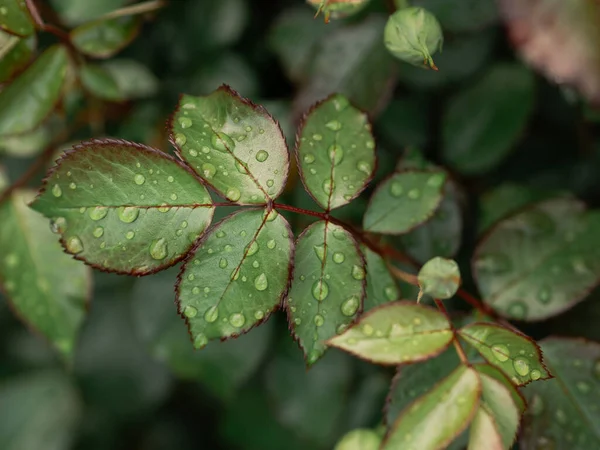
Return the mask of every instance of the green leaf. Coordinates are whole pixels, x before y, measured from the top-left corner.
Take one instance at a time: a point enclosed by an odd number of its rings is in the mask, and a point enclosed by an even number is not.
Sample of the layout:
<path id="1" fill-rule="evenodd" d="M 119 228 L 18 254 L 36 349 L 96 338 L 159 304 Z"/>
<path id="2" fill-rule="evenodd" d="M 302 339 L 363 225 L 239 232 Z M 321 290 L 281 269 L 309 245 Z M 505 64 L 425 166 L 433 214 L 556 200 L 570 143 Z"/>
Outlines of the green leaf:
<path id="1" fill-rule="evenodd" d="M 0 447 L 4 450 L 46 449 L 59 450 L 73 447 L 78 430 L 79 420 L 82 408 L 77 389 L 65 375 L 57 371 L 39 371 L 41 372 L 22 373 L 12 378 L 4 379 L 0 389 Z"/>
<path id="2" fill-rule="evenodd" d="M 479 373 L 482 380 L 485 379 L 491 378 L 500 383 L 508 390 L 512 398 L 512 400 L 518 410 L 520 415 L 526 410 L 527 406 L 525 399 L 521 393 L 504 372 L 490 364 L 478 363 L 473 366 Z M 470 358 L 472 361 L 474 358 Z"/>
<path id="3" fill-rule="evenodd" d="M 307 228 L 297 239 L 293 279 L 286 305 L 290 329 L 303 350 L 309 366 L 313 364 L 322 356 L 326 349 L 325 341 L 342 332 L 360 314 L 365 294 L 365 273 L 364 260 L 352 235 L 341 227 L 330 222 L 319 221 Z"/>
<path id="4" fill-rule="evenodd" d="M 54 10 L 60 17 L 63 22 L 70 26 L 78 25 L 96 18 L 124 6 L 128 0 L 104 0 L 100 2 L 85 0 L 50 0 L 49 2 Z"/>
<path id="5" fill-rule="evenodd" d="M 420 6 L 432 12 L 439 20 L 444 30 L 457 33 L 462 32 L 471 32 L 480 30 L 485 27 L 489 27 L 498 21 L 498 14 L 497 7 L 494 0 L 462 0 L 455 2 L 448 2 L 448 0 L 412 0 L 411 3 L 415 6 Z"/>
<path id="6" fill-rule="evenodd" d="M 79 74 L 83 87 L 93 95 L 101 99 L 112 101 L 118 101 L 123 99 L 118 84 L 111 74 L 102 67 L 94 64 L 85 64 L 80 69 Z"/>
<path id="7" fill-rule="evenodd" d="M 0 135 L 17 134 L 23 133 L 31 130 L 40 124 L 54 108 L 60 97 L 67 72 L 68 62 L 67 50 L 59 44 L 47 49 L 32 65 L 0 93 Z"/>
<path id="8" fill-rule="evenodd" d="M 234 399 L 237 391 L 260 366 L 273 336 L 272 321 L 254 329 L 242 338 L 228 341 L 211 343 L 201 352 L 195 351 L 185 326 L 176 312 L 173 302 L 167 299 L 174 299 L 173 284 L 175 277 L 172 269 L 153 276 L 137 280 L 132 293 L 132 304 L 133 324 L 138 335 L 156 359 L 165 363 L 178 378 L 200 382 L 206 389 L 216 396 L 227 401 Z"/>
<path id="9" fill-rule="evenodd" d="M 42 334 L 61 354 L 65 359 L 70 360 L 73 354 L 75 342 L 84 319 L 91 288 L 91 275 L 89 269 L 65 255 L 48 226 L 48 222 L 40 215 L 29 209 L 25 203 L 33 197 L 33 193 L 16 191 L 7 199 L 0 204 L 0 247 L 2 251 L 0 258 L 0 283 L 18 317 Z"/>
<path id="10" fill-rule="evenodd" d="M 287 338 L 285 342 L 291 344 L 285 346 L 266 368 L 265 386 L 269 401 L 280 422 L 303 438 L 311 441 L 313 445 L 306 448 L 331 448 L 338 434 L 341 423 L 349 406 L 348 399 L 352 386 L 352 360 L 347 355 L 331 352 L 324 356 L 319 363 L 307 371 L 291 339 Z"/>
<path id="11" fill-rule="evenodd" d="M 446 180 L 446 173 L 439 171 L 420 171 L 412 170 L 395 173 L 380 184 L 371 198 L 370 203 L 364 216 L 363 226 L 367 231 L 389 234 L 402 234 L 410 231 L 430 218 L 439 206 L 443 196 L 443 187 Z"/>
<path id="12" fill-rule="evenodd" d="M 150 97 L 155 95 L 159 89 L 159 82 L 156 76 L 145 66 L 135 60 L 122 58 L 118 59 L 112 59 L 104 63 L 102 66 L 111 76 L 114 80 L 122 97 L 128 99 L 137 99 Z"/>
<path id="13" fill-rule="evenodd" d="M 513 387 L 508 388 L 506 384 L 487 374 L 479 372 L 482 389 L 482 401 L 471 428 L 469 449 L 485 449 L 489 448 L 510 449 L 516 437 L 520 421 L 521 412 L 513 400 Z"/>
<path id="14" fill-rule="evenodd" d="M 70 35 L 71 41 L 78 50 L 88 56 L 96 58 L 108 58 L 116 54 L 129 44 L 137 35 L 140 29 L 141 21 L 139 17 L 135 16 L 126 16 L 112 19 L 100 19 L 80 26 L 71 31 Z"/>
<path id="15" fill-rule="evenodd" d="M 264 204 L 278 197 L 284 189 L 289 169 L 289 156 L 285 139 L 277 122 L 262 108 L 239 96 L 235 91 L 224 85 L 207 97 L 181 96 L 178 109 L 171 122 L 171 140 L 178 149 L 179 155 L 209 184 L 230 201 L 242 204 Z"/>
<path id="16" fill-rule="evenodd" d="M 382 446 L 382 450 L 393 450 L 410 446 L 420 450 L 435 450 L 444 448 L 453 440 L 467 427 L 473 416 L 479 403 L 481 391 L 481 383 L 477 372 L 472 368 L 465 366 L 461 366 L 432 389 L 429 393 L 418 399 L 404 411 L 392 426 Z"/>
<path id="17" fill-rule="evenodd" d="M 395 279 L 389 271 L 383 258 L 378 254 L 363 245 L 361 249 L 364 255 L 367 269 L 366 288 L 366 296 L 364 302 L 364 312 L 368 311 L 380 305 L 400 299 L 400 293 Z"/>
<path id="18" fill-rule="evenodd" d="M 35 30 L 32 19 L 30 15 L 24 0 L 0 0 L 0 29 L 1 29 L 11 34 L 24 37 L 33 34 Z"/>
<path id="19" fill-rule="evenodd" d="M 597 407 L 600 403 L 600 344 L 582 339 L 548 338 L 541 342 L 546 361 L 556 378 L 542 383 L 533 383 L 525 388 L 523 392 L 527 398 L 530 406 L 524 418 L 519 442 L 523 448 L 538 448 L 584 450 L 600 448 L 600 411 Z"/>
<path id="20" fill-rule="evenodd" d="M 27 158 L 40 153 L 50 142 L 52 138 L 51 132 L 52 122 L 50 119 L 48 122 L 25 134 L 8 136 L 3 137 L 0 142 L 0 154 L 8 155 L 17 158 Z"/>
<path id="21" fill-rule="evenodd" d="M 10 180 L 8 177 L 7 172 L 5 168 L 5 166 L 0 164 L 0 193 L 2 193 L 4 189 L 8 187 L 10 184 Z"/>
<path id="22" fill-rule="evenodd" d="M 376 432 L 368 429 L 356 429 L 347 433 L 335 446 L 334 450 L 378 450 L 382 439 Z"/>
<path id="23" fill-rule="evenodd" d="M 541 202 L 498 223 L 479 243 L 473 258 L 474 275 L 484 301 L 504 316 L 522 320 L 541 320 L 559 314 L 583 299 L 598 283 L 600 275 L 600 247 L 595 244 L 600 231 L 600 214 L 595 211 L 586 212 L 583 204 L 567 196 Z"/>
<path id="24" fill-rule="evenodd" d="M 448 258 L 452 257 L 459 251 L 463 229 L 462 209 L 459 199 L 459 188 L 452 180 L 448 180 L 445 188 L 446 192 L 438 208 L 431 219 L 407 234 L 401 236 L 400 240 L 406 253 L 422 263 L 436 256 L 440 256 Z"/>
<path id="25" fill-rule="evenodd" d="M 299 116 L 316 102 L 333 93 L 338 93 L 347 97 L 358 107 L 373 115 L 385 107 L 395 84 L 395 67 L 394 60 L 384 46 L 381 34 L 385 21 L 383 17 L 373 16 L 357 24 L 340 28 L 328 33 L 327 38 L 320 40 L 311 62 L 310 78 L 296 97 L 295 109 Z"/>
<path id="26" fill-rule="evenodd" d="M 363 9 L 368 4 L 370 0 L 305 0 L 317 10 L 317 15 L 322 13 L 325 19 L 325 23 L 329 23 L 330 18 L 336 19 L 340 19 L 348 17 L 357 13 Z"/>
<path id="27" fill-rule="evenodd" d="M 27 65 L 31 59 L 37 43 L 34 35 L 28 38 L 19 38 L 0 31 L 0 83 L 7 82 Z"/>
<path id="28" fill-rule="evenodd" d="M 107 139 L 84 142 L 65 154 L 50 172 L 40 193 L 31 206 L 52 220 L 52 228 L 61 235 L 61 242 L 69 253 L 95 267 L 124 274 L 144 275 L 161 270 L 174 264 L 183 258 L 210 223 L 214 209 L 208 192 L 192 172 L 175 159 L 155 149 L 121 140 Z"/>
<path id="29" fill-rule="evenodd" d="M 510 377 L 513 383 L 520 386 L 541 379 L 547 379 L 553 377 L 546 368 L 542 359 L 542 354 L 539 348 L 531 338 L 516 331 L 491 323 L 475 323 L 462 328 L 457 332 L 464 340 L 472 346 L 491 364 L 497 367 Z"/>
<path id="30" fill-rule="evenodd" d="M 532 73 L 521 66 L 503 63 L 494 66 L 478 81 L 453 97 L 446 108 L 443 119 L 443 155 L 450 165 L 462 173 L 472 175 L 488 171 L 496 167 L 509 153 L 522 134 L 533 110 L 535 81 Z"/>
<path id="31" fill-rule="evenodd" d="M 212 228 L 190 255 L 181 270 L 177 287 L 177 301 L 180 313 L 186 319 L 195 347 L 202 348 L 211 340 L 238 336 L 266 320 L 279 305 L 288 285 L 291 269 L 293 249 L 293 235 L 286 220 L 274 210 L 251 209 L 233 214 Z"/>
<path id="32" fill-rule="evenodd" d="M 435 257 L 423 265 L 418 274 L 418 281 L 422 294 L 427 294 L 434 298 L 443 299 L 448 299 L 455 295 L 461 283 L 460 271 L 457 263 L 453 260 L 443 258 L 439 257 Z"/>
<path id="33" fill-rule="evenodd" d="M 327 344 L 338 348 L 371 362 L 379 364 L 391 364 L 395 365 L 414 362 L 428 359 L 440 353 L 447 348 L 453 338 L 451 325 L 446 317 L 442 313 L 428 307 L 415 304 L 411 302 L 403 301 L 380 306 L 361 316 L 359 321 L 341 334 L 330 339 Z"/>
<path id="34" fill-rule="evenodd" d="M 349 203 L 363 191 L 372 178 L 375 166 L 375 145 L 367 115 L 349 104 L 348 99 L 341 95 L 334 95 L 317 105 L 307 113 L 300 128 L 296 151 L 299 171 L 306 189 L 319 205 L 328 211 Z"/>

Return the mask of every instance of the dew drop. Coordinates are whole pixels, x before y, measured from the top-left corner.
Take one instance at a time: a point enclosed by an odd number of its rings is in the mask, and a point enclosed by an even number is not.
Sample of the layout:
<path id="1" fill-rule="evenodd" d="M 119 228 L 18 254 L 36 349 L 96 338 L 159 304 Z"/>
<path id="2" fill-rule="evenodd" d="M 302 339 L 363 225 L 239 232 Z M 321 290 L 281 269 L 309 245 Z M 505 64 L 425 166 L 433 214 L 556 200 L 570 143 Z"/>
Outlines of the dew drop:
<path id="1" fill-rule="evenodd" d="M 208 339 L 207 338 L 204 334 L 200 333 L 195 337 L 194 342 L 194 348 L 197 349 L 201 349 L 205 347 L 208 343 Z"/>
<path id="2" fill-rule="evenodd" d="M 271 210 L 267 212 L 266 210 L 262 217 L 265 218 L 265 213 L 266 215 L 266 222 L 271 222 L 275 220 L 279 215 L 279 214 L 276 209 L 271 209 Z"/>
<path id="3" fill-rule="evenodd" d="M 342 149 L 341 145 L 337 144 L 334 144 L 329 147 L 328 152 L 329 157 L 334 166 L 336 166 L 340 164 L 343 159 L 344 155 L 343 149 Z"/>
<path id="4" fill-rule="evenodd" d="M 82 252 L 84 248 L 83 247 L 82 241 L 77 236 L 73 236 L 69 238 L 68 238 L 66 242 L 66 248 L 68 252 L 74 254 L 78 254 Z"/>
<path id="5" fill-rule="evenodd" d="M 420 198 L 421 194 L 420 190 L 415 188 L 409 190 L 408 194 L 407 194 L 409 198 L 415 200 Z"/>
<path id="6" fill-rule="evenodd" d="M 245 318 L 243 314 L 239 313 L 235 313 L 230 315 L 229 320 L 230 324 L 235 327 L 238 328 L 242 327 L 245 323 Z"/>
<path id="7" fill-rule="evenodd" d="M 384 293 L 387 299 L 391 301 L 396 300 L 398 297 L 398 290 L 396 286 L 392 285 L 390 286 L 389 286 L 384 289 Z"/>
<path id="8" fill-rule="evenodd" d="M 266 183 L 267 185 L 267 187 L 273 187 L 274 183 L 274 180 L 270 179 L 268 179 Z"/>
<path id="9" fill-rule="evenodd" d="M 272 239 L 267 242 L 267 248 L 270 249 L 274 249 L 276 245 L 276 243 L 274 239 Z"/>
<path id="10" fill-rule="evenodd" d="M 176 145 L 180 147 L 184 145 L 187 141 L 187 140 L 186 136 L 180 133 L 177 133 L 175 136 L 175 141 Z"/>
<path id="11" fill-rule="evenodd" d="M 196 317 L 198 312 L 196 308 L 192 306 L 186 306 L 183 311 L 185 316 L 188 318 L 192 318 Z"/>
<path id="12" fill-rule="evenodd" d="M 93 231 L 93 235 L 94 237 L 99 238 L 103 236 L 104 232 L 104 228 L 102 227 L 96 227 Z"/>
<path id="13" fill-rule="evenodd" d="M 179 117 L 179 122 L 182 128 L 188 128 L 192 126 L 192 120 L 186 117 L 181 117 L 180 119 Z"/>
<path id="14" fill-rule="evenodd" d="M 371 165 L 367 162 L 363 161 L 359 161 L 356 166 L 358 170 L 368 176 L 372 175 L 371 174 Z"/>
<path id="15" fill-rule="evenodd" d="M 69 184 L 69 188 L 72 190 L 74 190 L 78 187 L 77 186 L 76 184 L 72 182 L 72 183 Z"/>
<path id="16" fill-rule="evenodd" d="M 269 155 L 269 153 L 268 152 L 264 150 L 261 150 L 257 152 L 255 157 L 257 161 L 262 162 L 266 161 L 268 159 Z"/>
<path id="17" fill-rule="evenodd" d="M 304 163 L 308 164 L 312 164 L 315 160 L 315 156 L 313 154 L 309 153 L 305 155 L 304 155 L 303 159 Z"/>
<path id="18" fill-rule="evenodd" d="M 324 323 L 324 317 L 321 315 L 317 314 L 314 318 L 314 323 L 317 327 L 321 327 Z"/>
<path id="19" fill-rule="evenodd" d="M 51 219 L 50 224 L 50 229 L 53 233 L 58 234 L 63 233 L 66 231 L 67 227 L 67 222 L 65 218 L 63 217 L 59 217 Z"/>
<path id="20" fill-rule="evenodd" d="M 391 184 L 390 189 L 391 196 L 398 197 L 402 196 L 404 189 L 401 183 L 397 181 L 396 181 Z"/>
<path id="21" fill-rule="evenodd" d="M 174 193 L 170 195 L 170 198 L 172 201 L 176 201 L 178 197 L 175 193 Z"/>
<path id="22" fill-rule="evenodd" d="M 340 324 L 336 329 L 336 333 L 339 334 L 343 333 L 346 330 L 348 326 L 348 324 Z"/>
<path id="23" fill-rule="evenodd" d="M 369 336 L 373 335 L 374 331 L 374 328 L 369 324 L 364 324 L 362 327 L 362 331 L 365 336 Z"/>
<path id="24" fill-rule="evenodd" d="M 353 296 L 346 300 L 342 303 L 341 310 L 342 314 L 349 317 L 354 315 L 357 311 L 359 307 L 360 303 L 359 297 Z"/>
<path id="25" fill-rule="evenodd" d="M 251 256 L 257 253 L 259 249 L 259 246 L 256 240 L 253 240 L 246 248 L 246 256 Z"/>
<path id="26" fill-rule="evenodd" d="M 225 269 L 228 265 L 228 263 L 227 259 L 223 258 L 221 258 L 219 262 L 219 266 L 221 269 Z"/>
<path id="27" fill-rule="evenodd" d="M 338 240 L 342 240 L 342 241 L 346 239 L 346 234 L 344 230 L 340 228 L 335 228 L 333 231 L 333 236 Z"/>
<path id="28" fill-rule="evenodd" d="M 445 174 L 441 173 L 436 173 L 429 178 L 427 182 L 428 185 L 435 188 L 438 188 L 442 186 L 445 180 Z"/>
<path id="29" fill-rule="evenodd" d="M 313 247 L 315 253 L 321 262 L 323 262 L 326 256 L 326 248 L 324 244 L 320 244 L 322 245 L 314 246 Z"/>
<path id="30" fill-rule="evenodd" d="M 321 141 L 322 139 L 322 135 L 320 134 L 313 134 L 312 139 L 313 137 L 313 140 L 317 141 Z"/>
<path id="31" fill-rule="evenodd" d="M 126 238 L 126 239 L 130 240 L 134 238 L 135 236 L 135 232 L 131 230 L 127 232 L 125 236 Z"/>
<path id="32" fill-rule="evenodd" d="M 158 209 L 158 211 L 162 213 L 166 213 L 166 212 L 170 211 L 170 207 L 166 204 L 162 204 Z"/>
<path id="33" fill-rule="evenodd" d="M 240 191 L 236 188 L 232 188 L 229 188 L 226 194 L 226 196 L 230 201 L 235 202 L 239 200 L 241 196 L 241 195 Z"/>
<path id="34" fill-rule="evenodd" d="M 327 179 L 323 181 L 322 187 L 323 191 L 327 194 L 330 195 L 334 189 L 335 187 L 333 182 L 331 179 Z"/>
<path id="35" fill-rule="evenodd" d="M 89 217 L 93 220 L 96 221 L 103 219 L 108 213 L 108 208 L 101 206 L 97 206 L 89 209 L 88 212 Z"/>
<path id="36" fill-rule="evenodd" d="M 52 189 L 52 193 L 54 197 L 58 197 L 57 198 L 62 196 L 62 191 L 61 187 L 57 184 L 55 184 Z"/>
<path id="37" fill-rule="evenodd" d="M 323 301 L 328 295 L 329 291 L 329 287 L 327 283 L 326 282 L 322 280 L 317 280 L 313 285 L 312 289 L 312 293 L 314 298 L 319 301 Z"/>
<path id="38" fill-rule="evenodd" d="M 335 252 L 332 258 L 335 263 L 340 264 L 344 262 L 345 260 L 345 256 L 343 253 L 339 252 Z"/>
<path id="39" fill-rule="evenodd" d="M 550 302 L 552 295 L 550 288 L 546 286 L 543 286 L 538 292 L 537 298 L 542 304 L 546 304 Z"/>
<path id="40" fill-rule="evenodd" d="M 324 125 L 329 129 L 333 131 L 338 131 L 342 129 L 342 123 L 336 120 L 333 120 L 329 122 Z"/>
<path id="41" fill-rule="evenodd" d="M 268 281 L 266 276 L 265 273 L 261 273 L 260 275 L 255 278 L 254 283 L 255 288 L 259 291 L 263 291 L 267 289 L 268 285 Z"/>
<path id="42" fill-rule="evenodd" d="M 235 147 L 235 143 L 231 137 L 224 133 L 214 133 L 211 138 L 211 143 L 214 148 L 220 151 L 225 152 L 232 152 Z"/>
<path id="43" fill-rule="evenodd" d="M 351 274 L 354 279 L 359 280 L 363 280 L 365 277 L 365 273 L 364 268 L 361 267 L 356 265 L 353 265 Z"/>
<path id="44" fill-rule="evenodd" d="M 533 371 L 532 369 L 530 376 L 533 381 L 535 381 L 541 378 L 541 373 L 539 370 L 535 369 Z"/>
<path id="45" fill-rule="evenodd" d="M 203 163 L 201 167 L 202 175 L 207 179 L 212 179 L 216 173 L 216 169 L 214 165 L 210 163 Z"/>
<path id="46" fill-rule="evenodd" d="M 167 242 L 165 238 L 160 238 L 153 241 L 150 246 L 150 254 L 153 259 L 157 260 L 161 260 L 167 257 L 168 251 L 168 247 Z"/>
<path id="47" fill-rule="evenodd" d="M 518 374 L 522 376 L 526 376 L 529 374 L 530 370 L 529 363 L 523 358 L 517 358 L 513 361 L 513 365 L 514 369 Z"/>
<path id="48" fill-rule="evenodd" d="M 523 319 L 526 317 L 527 313 L 527 305 L 524 303 L 520 301 L 515 301 L 509 305 L 508 310 L 507 309 L 508 314 L 516 319 Z"/>
<path id="49" fill-rule="evenodd" d="M 509 358 L 510 352 L 507 346 L 506 346 L 502 344 L 496 344 L 498 345 L 493 345 L 491 348 L 492 353 L 498 361 L 503 362 L 507 361 Z"/>
<path id="50" fill-rule="evenodd" d="M 255 312 L 254 316 L 256 320 L 262 320 L 264 317 L 264 312 L 259 310 Z"/>
<path id="51" fill-rule="evenodd" d="M 197 287 L 192 288 L 192 294 L 196 295 L 200 293 L 200 289 L 196 286 Z"/>
<path id="52" fill-rule="evenodd" d="M 210 306 L 206 311 L 204 315 L 204 317 L 205 321 L 209 323 L 213 323 L 217 321 L 219 314 L 218 307 L 216 306 Z"/>
<path id="53" fill-rule="evenodd" d="M 145 179 L 144 175 L 140 174 L 136 174 L 134 177 L 134 182 L 138 185 L 142 185 L 145 183 Z"/>
<path id="54" fill-rule="evenodd" d="M 118 216 L 121 221 L 125 223 L 132 223 L 138 218 L 139 214 L 139 209 L 135 207 L 120 207 L 117 211 Z"/>

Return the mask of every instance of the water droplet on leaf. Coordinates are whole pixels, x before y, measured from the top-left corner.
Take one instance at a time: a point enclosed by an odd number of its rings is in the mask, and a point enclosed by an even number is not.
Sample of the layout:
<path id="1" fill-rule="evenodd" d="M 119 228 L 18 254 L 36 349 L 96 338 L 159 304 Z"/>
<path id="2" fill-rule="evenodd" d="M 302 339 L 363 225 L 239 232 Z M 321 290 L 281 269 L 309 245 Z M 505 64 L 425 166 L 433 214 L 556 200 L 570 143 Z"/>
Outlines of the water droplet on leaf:
<path id="1" fill-rule="evenodd" d="M 254 283 L 255 288 L 259 291 L 263 291 L 267 289 L 268 285 L 268 281 L 266 275 L 262 272 L 260 275 L 255 278 Z"/>
<path id="2" fill-rule="evenodd" d="M 205 321 L 209 323 L 213 323 L 218 319 L 219 315 L 218 307 L 216 306 L 210 306 L 206 311 L 204 315 L 204 317 Z"/>
<path id="3" fill-rule="evenodd" d="M 357 312 L 360 305 L 360 301 L 358 297 L 354 296 L 352 296 L 346 300 L 342 303 L 341 310 L 342 314 L 349 317 L 354 315 Z"/>
<path id="4" fill-rule="evenodd" d="M 326 282 L 322 280 L 317 280 L 313 285 L 312 289 L 312 293 L 314 298 L 319 301 L 323 301 L 328 295 L 329 291 L 329 287 L 327 283 Z"/>
<path id="5" fill-rule="evenodd" d="M 117 211 L 118 216 L 121 221 L 125 223 L 132 223 L 138 218 L 139 214 L 139 209 L 135 207 L 120 207 Z"/>
<path id="6" fill-rule="evenodd" d="M 269 157 L 269 153 L 267 151 L 263 150 L 259 150 L 256 154 L 255 158 L 256 158 L 257 161 L 262 162 L 266 161 L 268 158 Z"/>
<path id="7" fill-rule="evenodd" d="M 235 327 L 238 328 L 242 327 L 245 323 L 245 318 L 243 314 L 239 313 L 235 313 L 230 315 L 229 320 L 230 324 Z"/>
<path id="8" fill-rule="evenodd" d="M 508 347 L 502 344 L 496 344 L 498 345 L 493 345 L 491 348 L 492 353 L 498 361 L 503 362 L 507 361 L 509 359 L 510 353 Z"/>
<path id="9" fill-rule="evenodd" d="M 72 236 L 67 239 L 66 243 L 66 247 L 67 251 L 73 254 L 78 254 L 82 252 L 84 248 L 82 242 L 79 237 L 75 236 Z"/>
<path id="10" fill-rule="evenodd" d="M 61 187 L 57 184 L 55 184 L 52 189 L 52 193 L 54 197 L 58 197 L 57 198 L 62 196 L 62 191 Z"/>
<path id="11" fill-rule="evenodd" d="M 144 175 L 140 174 L 136 174 L 134 177 L 134 182 L 138 185 L 142 185 L 145 183 L 145 179 Z"/>
<path id="12" fill-rule="evenodd" d="M 196 317 L 198 312 L 196 308 L 192 306 L 186 306 L 184 309 L 184 315 L 188 318 L 192 318 Z"/>
<path id="13" fill-rule="evenodd" d="M 153 259 L 157 260 L 161 260 L 165 258 L 168 254 L 168 247 L 167 242 L 165 238 L 160 238 L 153 241 L 150 247 L 150 254 Z"/>

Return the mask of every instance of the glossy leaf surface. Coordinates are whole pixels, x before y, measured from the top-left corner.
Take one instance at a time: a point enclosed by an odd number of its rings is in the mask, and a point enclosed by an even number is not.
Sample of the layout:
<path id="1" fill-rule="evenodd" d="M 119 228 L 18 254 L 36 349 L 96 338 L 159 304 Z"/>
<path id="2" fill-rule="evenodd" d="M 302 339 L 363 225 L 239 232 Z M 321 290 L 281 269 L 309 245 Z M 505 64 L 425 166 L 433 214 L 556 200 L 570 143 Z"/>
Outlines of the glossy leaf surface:
<path id="1" fill-rule="evenodd" d="M 351 235 L 341 227 L 330 222 L 319 221 L 308 228 L 297 238 L 296 250 L 292 283 L 286 303 L 287 312 L 291 331 L 305 353 L 308 365 L 315 363 L 326 350 L 325 341 L 342 332 L 349 324 L 353 322 L 361 311 L 365 292 L 365 271 L 364 262 L 356 243 Z"/>
<path id="2" fill-rule="evenodd" d="M 491 364 L 503 371 L 515 385 L 523 385 L 536 380 L 552 378 L 544 364 L 540 349 L 532 339 L 518 332 L 490 323 L 475 323 L 464 327 L 457 333 L 467 342 L 479 351 L 482 356 Z"/>
<path id="3" fill-rule="evenodd" d="M 366 115 L 351 105 L 343 95 L 334 95 L 318 105 L 305 116 L 298 138 L 296 149 L 299 170 L 306 189 L 320 206 L 328 211 L 348 203 L 362 192 L 372 177 L 375 166 L 375 145 L 371 130 L 371 126 Z"/>
<path id="4" fill-rule="evenodd" d="M 376 253 L 364 246 L 361 249 L 364 255 L 367 269 L 366 288 L 366 296 L 364 302 L 364 311 L 367 311 L 377 306 L 400 299 L 400 292 L 395 279 L 389 271 L 383 259 Z"/>
<path id="5" fill-rule="evenodd" d="M 277 122 L 262 108 L 241 97 L 227 86 L 223 86 L 205 98 L 183 95 L 171 123 L 171 140 L 177 147 L 182 158 L 209 184 L 230 201 L 245 204 L 263 204 L 278 197 L 281 193 L 286 182 L 289 168 L 289 156 L 285 139 Z"/>
<path id="6" fill-rule="evenodd" d="M 139 17 L 133 16 L 129 16 L 110 19 L 105 19 L 99 20 L 85 24 L 75 29 L 70 33 L 71 41 L 78 50 L 88 56 L 96 58 L 108 58 L 119 52 L 123 48 L 133 40 L 139 31 L 140 25 Z"/>
<path id="7" fill-rule="evenodd" d="M 523 428 L 519 441 L 524 448 L 534 448 L 541 446 L 547 448 L 585 450 L 600 447 L 600 412 L 598 406 L 600 402 L 600 344 L 582 339 L 548 338 L 541 342 L 546 361 L 555 378 L 542 383 L 532 383 L 523 390 L 529 402 L 529 408 L 524 418 Z"/>
<path id="8" fill-rule="evenodd" d="M 210 341 L 240 335 L 266 319 L 277 308 L 288 285 L 293 255 L 293 236 L 286 220 L 274 210 L 268 215 L 263 209 L 252 209 L 233 214 L 214 226 L 188 258 L 180 273 L 177 288 L 177 301 L 180 314 L 186 319 L 195 347 L 202 348 Z"/>
<path id="9" fill-rule="evenodd" d="M 41 123 L 54 108 L 60 97 L 67 70 L 68 62 L 67 52 L 64 47 L 57 45 L 47 49 L 32 65 L 0 93 L 0 135 L 20 134 L 31 130 Z"/>
<path id="10" fill-rule="evenodd" d="M 12 34 L 19 36 L 28 36 L 34 33 L 34 25 L 24 0 L 0 0 L 0 29 Z"/>
<path id="11" fill-rule="evenodd" d="M 541 320 L 562 312 L 584 298 L 600 279 L 600 247 L 594 244 L 600 232 L 600 214 L 595 211 L 586 212 L 583 204 L 568 197 L 543 201 L 501 221 L 480 241 L 473 259 L 474 274 L 484 301 L 504 316 L 522 320 Z"/>
<path id="12" fill-rule="evenodd" d="M 395 365 L 424 360 L 441 353 L 450 343 L 453 337 L 451 325 L 443 314 L 435 310 L 409 302 L 395 302 L 374 309 L 360 317 L 359 321 L 341 334 L 329 340 L 327 344 L 336 347 L 374 363 Z"/>
<path id="13" fill-rule="evenodd" d="M 82 143 L 62 157 L 46 179 L 41 193 L 31 206 L 52 220 L 52 226 L 61 236 L 61 241 L 67 251 L 83 261 L 105 270 L 138 275 L 143 275 L 163 269 L 182 259 L 212 220 L 213 208 L 209 194 L 193 173 L 173 158 L 155 149 L 121 140 L 94 140 Z"/>
<path id="14" fill-rule="evenodd" d="M 363 225 L 366 230 L 373 232 L 389 234 L 404 234 L 429 219 L 438 207 L 443 197 L 443 187 L 447 177 L 444 172 L 421 171 L 405 171 L 394 174 L 380 184 L 371 199 L 363 220 Z"/>
<path id="15" fill-rule="evenodd" d="M 478 405 L 481 392 L 481 383 L 475 370 L 469 367 L 461 366 L 453 372 L 425 395 L 417 400 L 401 414 L 392 426 L 382 446 L 382 450 L 394 450 L 409 445 L 422 450 L 435 450 L 444 448 L 460 434 L 469 424 Z"/>
<path id="16" fill-rule="evenodd" d="M 26 203 L 33 197 L 33 193 L 16 191 L 6 200 L 0 203 L 0 247 L 3 251 L 0 255 L 0 283 L 18 317 L 48 340 L 60 353 L 63 358 L 71 360 L 79 330 L 84 320 L 91 287 L 91 276 L 89 268 L 74 260 L 68 255 L 64 254 L 55 236 L 48 227 L 48 222 L 44 217 L 28 208 Z"/>

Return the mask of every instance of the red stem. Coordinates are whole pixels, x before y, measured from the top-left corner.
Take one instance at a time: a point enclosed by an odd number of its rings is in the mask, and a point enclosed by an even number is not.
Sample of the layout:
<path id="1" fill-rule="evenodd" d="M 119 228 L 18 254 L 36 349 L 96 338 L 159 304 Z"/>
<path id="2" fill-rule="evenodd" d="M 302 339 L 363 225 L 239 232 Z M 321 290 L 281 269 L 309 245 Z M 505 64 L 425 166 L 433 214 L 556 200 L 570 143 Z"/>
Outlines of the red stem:
<path id="1" fill-rule="evenodd" d="M 449 322 L 452 330 L 453 336 L 453 344 L 462 363 L 465 364 L 469 364 L 468 359 L 460 342 L 457 335 L 456 330 L 452 324 L 451 319 L 450 321 L 450 316 L 444 304 L 440 299 L 434 298 L 434 301 L 439 310 L 445 315 Z"/>

